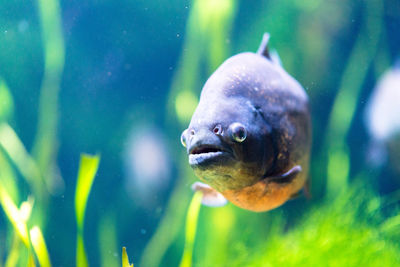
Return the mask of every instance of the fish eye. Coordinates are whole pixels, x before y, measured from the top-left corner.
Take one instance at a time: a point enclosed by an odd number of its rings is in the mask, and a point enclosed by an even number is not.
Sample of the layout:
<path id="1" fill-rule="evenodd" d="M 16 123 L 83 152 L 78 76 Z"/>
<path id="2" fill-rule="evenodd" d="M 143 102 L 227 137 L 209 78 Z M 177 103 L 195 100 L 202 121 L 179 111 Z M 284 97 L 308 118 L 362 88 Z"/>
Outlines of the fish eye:
<path id="1" fill-rule="evenodd" d="M 185 130 L 182 132 L 180 140 L 181 140 L 181 144 L 185 147 L 187 147 L 186 135 L 188 130 L 187 128 L 186 130 Z"/>
<path id="2" fill-rule="evenodd" d="M 219 135 L 223 134 L 222 133 L 222 126 L 219 124 L 217 124 L 213 129 L 213 133 Z"/>
<path id="3" fill-rule="evenodd" d="M 241 143 L 242 142 L 246 139 L 247 135 L 247 132 L 244 126 L 240 123 L 236 123 L 238 122 L 231 124 L 229 128 L 230 128 L 231 135 L 233 139 L 237 142 Z"/>

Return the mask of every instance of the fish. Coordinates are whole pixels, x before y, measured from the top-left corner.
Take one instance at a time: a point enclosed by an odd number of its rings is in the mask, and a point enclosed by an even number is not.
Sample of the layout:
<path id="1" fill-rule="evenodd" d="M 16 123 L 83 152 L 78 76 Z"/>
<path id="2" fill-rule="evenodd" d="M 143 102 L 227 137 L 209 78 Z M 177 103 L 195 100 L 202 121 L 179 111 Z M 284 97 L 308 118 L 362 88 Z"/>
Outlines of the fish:
<path id="1" fill-rule="evenodd" d="M 188 127 L 181 133 L 181 141 L 188 155 L 188 161 L 195 174 L 203 184 L 197 183 L 194 188 L 202 191 L 207 197 L 206 205 L 221 206 L 226 203 L 225 199 L 237 206 L 244 209 L 257 212 L 267 211 L 279 207 L 290 199 L 298 196 L 301 190 L 308 192 L 308 175 L 311 139 L 311 118 L 308 97 L 303 87 L 283 69 L 275 55 L 268 50 L 269 33 L 265 33 L 257 53 L 245 52 L 232 56 L 222 63 L 208 79 L 202 89 L 199 102 L 193 114 Z"/>

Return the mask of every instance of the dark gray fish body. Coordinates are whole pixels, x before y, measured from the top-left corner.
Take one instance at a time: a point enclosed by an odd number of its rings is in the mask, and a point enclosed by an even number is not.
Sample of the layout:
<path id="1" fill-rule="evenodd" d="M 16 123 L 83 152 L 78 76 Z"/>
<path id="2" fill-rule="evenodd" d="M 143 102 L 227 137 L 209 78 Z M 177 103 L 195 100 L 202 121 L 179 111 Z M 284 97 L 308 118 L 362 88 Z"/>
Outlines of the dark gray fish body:
<path id="1" fill-rule="evenodd" d="M 309 153 L 311 140 L 309 108 L 307 95 L 299 83 L 283 70 L 281 66 L 270 59 L 265 40 L 257 53 L 242 53 L 229 58 L 214 72 L 203 87 L 199 104 L 194 113 L 189 126 L 181 136 L 187 147 L 189 162 L 198 177 L 239 207 L 256 211 L 268 210 L 279 206 L 298 192 L 304 185 L 307 177 Z"/>

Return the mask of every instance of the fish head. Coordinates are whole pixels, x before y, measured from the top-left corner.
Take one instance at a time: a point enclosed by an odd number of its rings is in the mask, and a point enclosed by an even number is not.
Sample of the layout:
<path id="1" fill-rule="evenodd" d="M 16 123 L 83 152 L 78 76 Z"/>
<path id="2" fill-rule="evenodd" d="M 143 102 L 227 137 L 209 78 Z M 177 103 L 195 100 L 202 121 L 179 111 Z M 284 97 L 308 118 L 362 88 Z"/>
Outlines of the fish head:
<path id="1" fill-rule="evenodd" d="M 213 96 L 208 94 L 207 98 L 201 98 L 200 102 L 193 115 L 188 128 L 182 133 L 181 140 L 187 151 L 189 164 L 193 168 L 196 175 L 203 181 L 215 189 L 221 192 L 228 189 L 239 189 L 253 184 L 260 180 L 271 165 L 273 160 L 273 152 L 271 135 L 271 131 L 262 118 L 251 104 L 247 98 L 242 96 L 225 96 L 216 94 Z"/>

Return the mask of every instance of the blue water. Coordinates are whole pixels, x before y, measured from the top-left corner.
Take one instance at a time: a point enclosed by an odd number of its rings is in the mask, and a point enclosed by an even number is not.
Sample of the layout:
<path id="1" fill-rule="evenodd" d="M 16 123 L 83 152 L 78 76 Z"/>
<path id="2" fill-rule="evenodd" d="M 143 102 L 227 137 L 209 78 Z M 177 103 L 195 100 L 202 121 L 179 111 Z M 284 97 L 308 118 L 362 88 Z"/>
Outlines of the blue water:
<path id="1" fill-rule="evenodd" d="M 167 203 L 182 182 L 185 196 L 182 200 L 179 231 L 168 248 L 163 263 L 172 266 L 178 263 L 182 254 L 184 217 L 191 195 L 190 186 L 195 178 L 188 168 L 184 151 L 178 138 L 189 122 L 176 114 L 175 103 L 180 91 L 188 90 L 198 97 L 202 86 L 215 67 L 228 57 L 239 52 L 256 50 L 264 32 L 271 33 L 271 45 L 278 53 L 286 70 L 301 83 L 309 95 L 313 124 L 313 142 L 310 173 L 312 180 L 313 203 L 318 203 L 326 194 L 328 154 L 327 132 L 342 126 L 328 127 L 338 90 L 345 84 L 344 90 L 354 90 L 354 110 L 343 138 L 348 154 L 348 178 L 350 182 L 361 174 L 367 187 L 373 187 L 377 195 L 385 195 L 400 189 L 399 148 L 399 128 L 379 146 L 383 160 L 376 165 L 368 161 L 373 136 L 369 132 L 365 111 L 379 80 L 385 71 L 391 69 L 400 51 L 400 5 L 398 1 L 387 0 L 381 5 L 375 1 L 326 2 L 322 1 L 220 1 L 222 7 L 217 5 L 202 10 L 205 17 L 218 16 L 208 24 L 195 15 L 201 8 L 200 1 L 61 1 L 59 11 L 54 17 L 61 22 L 62 39 L 65 49 L 65 61 L 60 70 L 60 80 L 53 84 L 60 89 L 56 96 L 57 121 L 52 148 L 54 152 L 50 177 L 58 175 L 63 183 L 53 192 L 45 188 L 48 199 L 45 210 L 43 231 L 54 266 L 75 266 L 76 226 L 74 210 L 74 196 L 80 153 L 101 154 L 101 162 L 87 205 L 85 227 L 85 246 L 91 266 L 106 266 L 104 258 L 110 258 L 112 263 L 120 261 L 121 246 L 126 246 L 130 257 L 136 265 L 166 212 Z M 0 77 L 7 85 L 13 105 L 5 116 L 0 103 L 0 121 L 10 124 L 28 151 L 33 154 L 37 134 L 41 91 L 45 70 L 45 41 L 42 37 L 40 3 L 36 1 L 3 1 L 0 7 Z M 7 239 L 5 247 L 0 247 L 0 266 L 10 248 L 11 228 L 4 213 L 0 213 L 0 243 Z M 291 202 L 278 209 L 295 221 L 300 220 L 305 199 Z M 33 191 L 10 158 L 6 156 L 15 171 L 21 202 Z M 357 54 L 358 45 L 362 54 L 354 69 L 347 70 L 352 58 Z M 100 233 L 109 229 L 110 242 L 103 240 Z M 114 227 L 98 228 L 104 220 Z M 187 83 L 180 81 L 178 75 L 195 81 Z M 400 100 L 392 101 L 388 97 L 386 105 L 396 105 Z M 234 214 L 244 217 L 239 209 L 232 206 Z M 342 107 L 345 116 L 349 110 L 345 103 Z M 258 217 L 260 226 L 265 215 Z M 206 224 L 205 217 L 200 219 L 200 224 Z M 369 22 L 373 29 L 364 29 Z M 188 83 L 192 88 L 180 88 Z M 52 53 L 63 53 L 55 48 Z M 4 98 L 0 90 L 0 102 Z M 50 26 L 50 34 L 55 32 Z"/>

